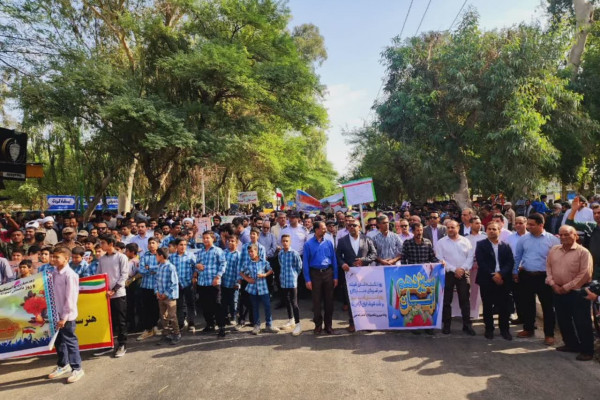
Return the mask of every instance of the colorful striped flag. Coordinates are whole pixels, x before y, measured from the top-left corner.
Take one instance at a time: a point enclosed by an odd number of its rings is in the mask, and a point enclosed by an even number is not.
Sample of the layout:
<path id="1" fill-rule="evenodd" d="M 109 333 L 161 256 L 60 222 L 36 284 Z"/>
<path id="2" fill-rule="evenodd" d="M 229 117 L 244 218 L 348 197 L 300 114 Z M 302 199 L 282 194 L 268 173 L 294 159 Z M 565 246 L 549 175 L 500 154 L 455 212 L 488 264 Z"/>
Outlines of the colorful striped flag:
<path id="1" fill-rule="evenodd" d="M 296 203 L 298 211 L 312 211 L 321 210 L 322 208 L 321 204 L 319 200 L 311 196 L 307 193 L 303 191 L 298 189 L 296 193 Z"/>
<path id="2" fill-rule="evenodd" d="M 106 280 L 101 276 L 95 275 L 90 277 L 80 278 L 79 285 L 79 289 L 80 293 L 88 294 L 101 292 L 105 291 L 106 285 Z"/>

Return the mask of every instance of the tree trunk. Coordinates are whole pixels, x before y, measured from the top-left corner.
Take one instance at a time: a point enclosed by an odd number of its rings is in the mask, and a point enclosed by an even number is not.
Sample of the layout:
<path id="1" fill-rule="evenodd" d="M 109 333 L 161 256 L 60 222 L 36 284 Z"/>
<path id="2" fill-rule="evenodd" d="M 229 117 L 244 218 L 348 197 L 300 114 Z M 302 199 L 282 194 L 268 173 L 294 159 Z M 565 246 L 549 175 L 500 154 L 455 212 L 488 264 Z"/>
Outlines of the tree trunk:
<path id="1" fill-rule="evenodd" d="M 573 0 L 573 4 L 576 20 L 576 40 L 572 47 L 568 57 L 568 67 L 573 69 L 572 70 L 573 77 L 578 73 L 587 38 L 591 28 L 591 24 L 593 17 L 594 6 L 590 1 L 582 0 Z"/>
<path id="2" fill-rule="evenodd" d="M 86 222 L 88 221 L 91 215 L 95 210 L 96 207 L 102 199 L 105 191 L 108 186 L 112 180 L 113 175 L 110 170 L 101 182 L 94 195 L 94 200 L 88 203 L 88 207 L 83 216 L 83 221 Z"/>
<path id="3" fill-rule="evenodd" d="M 453 197 L 456 201 L 458 205 L 461 209 L 466 208 L 471 206 L 471 201 L 469 193 L 468 180 L 465 165 L 460 165 L 457 172 L 458 172 L 460 179 L 460 184 L 458 189 L 453 195 Z"/>
<path id="4" fill-rule="evenodd" d="M 135 178 L 135 174 L 138 162 L 137 158 L 134 158 L 129 171 L 127 183 L 126 192 L 125 203 L 123 213 L 126 213 L 131 211 L 133 188 Z"/>

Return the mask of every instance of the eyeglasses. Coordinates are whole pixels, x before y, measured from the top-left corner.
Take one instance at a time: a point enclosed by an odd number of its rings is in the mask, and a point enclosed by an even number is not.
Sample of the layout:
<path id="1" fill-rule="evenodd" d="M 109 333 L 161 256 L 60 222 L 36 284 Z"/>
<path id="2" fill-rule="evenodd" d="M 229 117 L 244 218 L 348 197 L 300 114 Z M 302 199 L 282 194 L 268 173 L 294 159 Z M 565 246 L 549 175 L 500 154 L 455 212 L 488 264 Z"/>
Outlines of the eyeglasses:
<path id="1" fill-rule="evenodd" d="M 407 227 L 410 225 L 400 225 L 400 227 Z"/>
<path id="2" fill-rule="evenodd" d="M 377 227 L 377 224 L 371 224 L 368 226 L 373 227 Z"/>
<path id="3" fill-rule="evenodd" d="M 360 225 L 358 224 L 348 224 L 349 227 L 357 227 Z"/>

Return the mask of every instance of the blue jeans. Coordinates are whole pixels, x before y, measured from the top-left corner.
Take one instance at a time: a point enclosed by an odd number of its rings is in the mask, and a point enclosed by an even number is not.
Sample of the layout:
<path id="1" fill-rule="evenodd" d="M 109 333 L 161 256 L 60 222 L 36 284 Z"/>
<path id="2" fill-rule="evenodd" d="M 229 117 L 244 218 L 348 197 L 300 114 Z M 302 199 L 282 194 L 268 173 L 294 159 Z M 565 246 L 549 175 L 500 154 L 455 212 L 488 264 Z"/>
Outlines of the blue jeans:
<path id="1" fill-rule="evenodd" d="M 80 356 L 78 340 L 75 334 L 75 329 L 76 325 L 75 321 L 67 321 L 62 329 L 60 329 L 55 342 L 55 346 L 58 357 L 58 361 L 57 365 L 62 368 L 69 364 L 73 370 L 81 369 L 81 356 Z"/>
<path id="2" fill-rule="evenodd" d="M 263 304 L 265 312 L 265 318 L 267 327 L 272 326 L 272 318 L 270 300 L 270 296 L 268 293 L 263 295 L 258 295 L 250 294 L 250 298 L 252 305 L 253 309 L 254 325 L 260 325 L 261 322 L 260 319 L 259 307 L 261 302 Z"/>

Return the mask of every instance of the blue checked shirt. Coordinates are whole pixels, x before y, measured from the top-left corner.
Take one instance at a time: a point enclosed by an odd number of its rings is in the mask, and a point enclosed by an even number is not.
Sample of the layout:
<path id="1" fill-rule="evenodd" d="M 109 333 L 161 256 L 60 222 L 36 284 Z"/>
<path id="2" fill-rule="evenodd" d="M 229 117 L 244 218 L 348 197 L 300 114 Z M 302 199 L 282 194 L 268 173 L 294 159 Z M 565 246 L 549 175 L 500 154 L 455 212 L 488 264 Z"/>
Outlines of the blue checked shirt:
<path id="1" fill-rule="evenodd" d="M 234 288 L 237 284 L 239 279 L 240 263 L 240 254 L 238 250 L 231 252 L 228 248 L 224 253 L 226 258 L 227 266 L 226 270 L 222 277 L 221 284 L 222 287 L 230 288 Z"/>
<path id="2" fill-rule="evenodd" d="M 38 273 L 42 273 L 42 272 L 46 271 L 49 273 L 53 273 L 51 272 L 55 269 L 51 264 L 47 263 L 48 264 L 44 264 L 38 268 Z M 89 267 L 88 270 L 89 272 Z"/>
<path id="3" fill-rule="evenodd" d="M 146 289 L 154 289 L 156 284 L 156 276 L 158 269 L 158 262 L 155 254 L 153 254 L 149 251 L 148 251 L 142 255 L 140 259 L 138 271 L 142 276 L 140 287 Z M 147 269 L 146 267 L 150 267 Z"/>
<path id="4" fill-rule="evenodd" d="M 168 246 L 171 242 L 175 240 L 175 238 L 169 234 L 170 235 L 165 236 L 161 242 L 160 247 L 168 247 Z"/>
<path id="5" fill-rule="evenodd" d="M 257 278 L 258 274 L 264 274 L 272 269 L 271 268 L 268 262 L 264 260 L 254 261 L 250 261 L 244 265 L 242 271 L 246 276 L 251 278 L 255 280 L 254 284 L 249 283 L 246 287 L 246 292 L 250 294 L 257 295 L 262 295 L 269 294 L 269 290 L 267 284 L 267 278 Z"/>
<path id="6" fill-rule="evenodd" d="M 190 286 L 192 283 L 192 278 L 195 268 L 196 263 L 194 257 L 186 253 L 182 254 L 174 253 L 169 257 L 169 261 L 175 266 L 177 273 L 179 281 L 179 285 L 184 288 Z"/>
<path id="7" fill-rule="evenodd" d="M 172 300 L 178 299 L 179 293 L 179 283 L 178 276 L 176 268 L 171 262 L 166 262 L 157 266 L 157 272 L 155 282 L 155 286 L 154 290 L 156 294 L 162 294 L 167 295 L 168 298 Z"/>
<path id="8" fill-rule="evenodd" d="M 248 249 L 251 244 L 252 243 L 247 243 L 242 246 L 240 258 L 242 258 L 240 262 L 242 266 L 251 261 L 248 251 Z M 255 244 L 258 246 L 258 251 L 259 259 L 262 260 L 266 261 L 266 252 L 265 248 L 262 244 L 258 243 Z"/>
<path id="9" fill-rule="evenodd" d="M 288 252 L 282 249 L 279 253 L 278 257 L 281 268 L 280 277 L 281 288 L 296 288 L 297 286 L 298 275 L 302 269 L 302 261 L 299 255 L 295 250 L 291 249 Z"/>
<path id="10" fill-rule="evenodd" d="M 207 250 L 203 246 L 196 254 L 196 264 L 203 264 L 205 268 L 202 272 L 198 270 L 198 286 L 212 286 L 213 279 L 217 276 L 222 277 L 227 268 L 227 263 L 224 251 L 214 245 Z"/>
<path id="11" fill-rule="evenodd" d="M 89 265 L 88 269 L 90 276 L 92 275 L 96 275 L 97 273 L 98 266 L 99 264 L 97 259 L 93 259 Z"/>
<path id="12" fill-rule="evenodd" d="M 76 265 L 72 262 L 69 263 L 70 267 L 75 271 L 80 278 L 85 277 L 91 276 L 88 263 L 84 260 L 79 263 L 81 264 Z"/>

